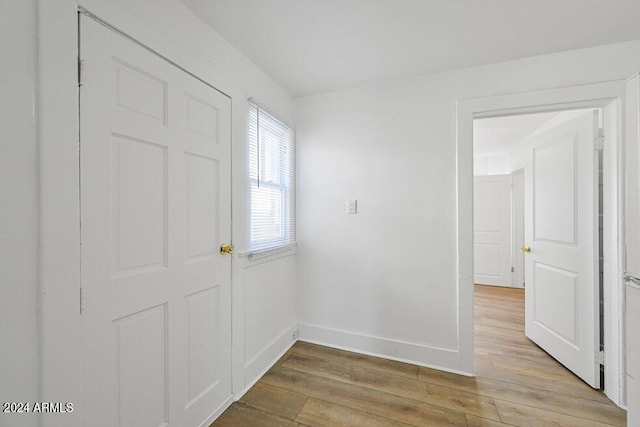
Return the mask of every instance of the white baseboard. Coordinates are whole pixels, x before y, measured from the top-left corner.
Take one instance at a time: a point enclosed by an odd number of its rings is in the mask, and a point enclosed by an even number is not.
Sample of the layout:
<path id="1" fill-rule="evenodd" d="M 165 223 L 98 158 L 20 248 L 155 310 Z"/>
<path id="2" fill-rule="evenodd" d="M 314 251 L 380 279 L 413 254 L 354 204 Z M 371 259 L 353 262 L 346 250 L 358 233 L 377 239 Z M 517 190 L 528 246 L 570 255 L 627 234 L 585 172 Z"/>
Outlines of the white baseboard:
<path id="1" fill-rule="evenodd" d="M 298 326 L 298 324 L 293 323 L 279 334 L 268 344 L 254 356 L 245 364 L 244 377 L 244 386 L 242 390 L 234 396 L 234 400 L 238 400 L 278 361 L 289 349 L 297 341 L 292 337 Z"/>
<path id="2" fill-rule="evenodd" d="M 219 417 L 233 402 L 234 400 L 231 395 L 227 400 L 215 410 L 212 414 L 199 424 L 199 427 L 206 427 L 210 426 L 213 421 Z"/>
<path id="3" fill-rule="evenodd" d="M 293 339 L 294 331 L 299 330 L 299 336 L 298 340 L 368 355 L 412 364 L 467 376 L 474 374 L 458 369 L 458 351 L 391 339 L 372 336 L 307 324 L 292 324 L 284 330 L 249 361 L 245 366 L 245 384 L 242 390 L 233 396 L 234 401 L 241 399 L 286 352 L 294 345 L 297 340 Z"/>
<path id="4" fill-rule="evenodd" d="M 300 334 L 299 340 L 326 346 L 369 355 L 445 371 L 466 376 L 473 376 L 473 374 L 459 369 L 459 355 L 457 350 L 442 348 L 386 338 L 373 336 L 347 331 L 306 324 L 299 324 Z"/>
<path id="5" fill-rule="evenodd" d="M 488 286 L 495 287 L 516 288 L 524 288 L 524 286 L 519 286 L 511 284 L 513 283 L 506 284 L 486 283 L 487 281 L 479 279 L 474 279 L 474 283 L 475 285 Z"/>

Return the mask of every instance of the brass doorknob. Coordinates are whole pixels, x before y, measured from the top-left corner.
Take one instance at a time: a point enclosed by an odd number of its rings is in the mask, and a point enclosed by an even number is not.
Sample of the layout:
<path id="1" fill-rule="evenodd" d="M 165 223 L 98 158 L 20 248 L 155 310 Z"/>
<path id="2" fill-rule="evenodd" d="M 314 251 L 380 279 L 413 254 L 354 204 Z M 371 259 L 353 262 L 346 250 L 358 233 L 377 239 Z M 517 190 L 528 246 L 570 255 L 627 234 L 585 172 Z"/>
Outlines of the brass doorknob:
<path id="1" fill-rule="evenodd" d="M 220 246 L 220 253 L 223 254 L 232 254 L 234 249 L 235 248 L 231 245 L 224 244 Z"/>
<path id="2" fill-rule="evenodd" d="M 529 246 L 525 246 L 520 248 L 521 252 L 525 253 L 529 253 L 531 252 L 531 248 Z"/>

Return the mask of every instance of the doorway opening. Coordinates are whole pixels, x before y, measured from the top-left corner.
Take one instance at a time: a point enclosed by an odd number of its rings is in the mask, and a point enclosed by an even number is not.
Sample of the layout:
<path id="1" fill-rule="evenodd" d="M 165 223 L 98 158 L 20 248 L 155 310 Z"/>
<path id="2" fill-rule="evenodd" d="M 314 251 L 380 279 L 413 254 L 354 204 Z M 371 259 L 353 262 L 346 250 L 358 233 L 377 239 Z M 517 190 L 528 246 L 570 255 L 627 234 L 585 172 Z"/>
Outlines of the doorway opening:
<path id="1" fill-rule="evenodd" d="M 473 121 L 474 241 L 475 362 L 477 374 L 516 383 L 520 382 L 563 394 L 577 393 L 586 398 L 596 398 L 595 391 L 581 382 L 580 378 L 597 390 L 604 386 L 604 371 L 593 355 L 604 349 L 603 289 L 602 152 L 597 143 L 602 132 L 602 109 L 589 108 L 480 118 Z"/>
<path id="2" fill-rule="evenodd" d="M 458 296 L 459 367 L 464 372 L 475 374 L 474 349 L 475 334 L 474 329 L 473 240 L 473 119 L 587 108 L 602 109 L 605 140 L 603 152 L 603 215 L 604 291 L 605 353 L 599 356 L 604 358 L 605 379 L 604 392 L 618 406 L 624 405 L 625 396 L 624 311 L 624 283 L 622 279 L 624 250 L 620 218 L 623 211 L 624 160 L 621 141 L 623 126 L 621 115 L 625 93 L 625 80 L 618 80 L 575 86 L 474 98 L 462 99 L 457 102 L 456 116 L 457 152 L 457 200 Z"/>

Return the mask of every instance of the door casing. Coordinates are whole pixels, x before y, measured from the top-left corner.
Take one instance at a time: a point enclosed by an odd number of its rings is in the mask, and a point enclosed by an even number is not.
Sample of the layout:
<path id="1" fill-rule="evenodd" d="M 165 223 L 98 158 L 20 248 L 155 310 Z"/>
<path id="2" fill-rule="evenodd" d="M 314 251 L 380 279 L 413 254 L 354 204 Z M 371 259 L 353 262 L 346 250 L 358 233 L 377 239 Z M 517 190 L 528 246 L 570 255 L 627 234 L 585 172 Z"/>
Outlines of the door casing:
<path id="1" fill-rule="evenodd" d="M 624 406 L 624 338 L 621 332 L 624 328 L 624 284 L 621 280 L 623 253 L 622 225 L 619 220 L 623 205 L 623 178 L 624 168 L 621 138 L 622 121 L 621 117 L 624 94 L 624 80 L 553 89 L 459 100 L 457 104 L 457 199 L 458 309 L 458 348 L 461 371 L 474 375 L 473 254 L 473 119 L 530 113 L 587 108 L 602 108 L 604 116 L 605 147 L 603 153 L 603 182 L 605 191 L 604 206 L 604 252 L 606 256 L 604 262 L 604 282 L 605 318 L 604 322 L 605 348 L 605 392 L 610 399 L 620 406 Z"/>
<path id="2" fill-rule="evenodd" d="M 512 207 L 511 211 L 512 217 L 512 235 L 511 237 L 513 266 L 515 270 L 512 274 L 511 281 L 512 287 L 522 288 L 524 285 L 524 254 L 519 250 L 524 244 L 524 169 L 519 169 L 511 173 L 512 192 L 511 190 Z"/>

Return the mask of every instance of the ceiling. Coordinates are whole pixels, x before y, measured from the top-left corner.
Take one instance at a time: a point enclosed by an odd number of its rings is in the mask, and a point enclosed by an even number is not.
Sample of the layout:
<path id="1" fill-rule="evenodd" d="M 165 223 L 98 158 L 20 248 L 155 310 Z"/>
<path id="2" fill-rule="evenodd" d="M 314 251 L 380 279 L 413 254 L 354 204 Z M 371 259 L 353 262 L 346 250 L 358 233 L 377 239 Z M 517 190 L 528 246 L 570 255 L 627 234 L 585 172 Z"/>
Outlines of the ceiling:
<path id="1" fill-rule="evenodd" d="M 300 96 L 341 89 L 426 73 L 432 73 L 568 50 L 631 40 L 640 39 L 640 0 L 182 0 L 184 4 L 294 96 Z"/>
<path id="2" fill-rule="evenodd" d="M 580 109 L 506 116 L 476 119 L 473 122 L 473 140 L 474 156 L 496 155 L 504 155 L 511 151 L 523 150 L 521 144 L 528 137 L 587 113 L 593 114 L 594 108 L 586 109 Z"/>
<path id="3" fill-rule="evenodd" d="M 550 121 L 560 113 L 557 112 L 545 112 L 547 113 L 528 114 L 479 119 L 475 119 L 473 123 L 473 133 L 474 155 L 482 155 L 501 154 L 513 149 L 519 143 L 531 135 L 538 129 Z"/>

